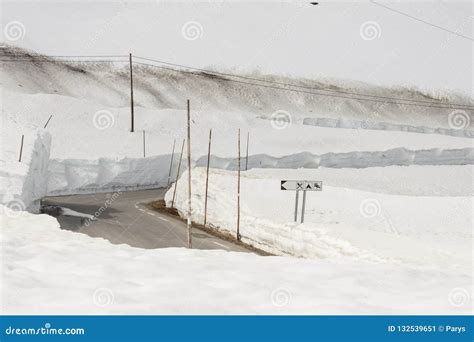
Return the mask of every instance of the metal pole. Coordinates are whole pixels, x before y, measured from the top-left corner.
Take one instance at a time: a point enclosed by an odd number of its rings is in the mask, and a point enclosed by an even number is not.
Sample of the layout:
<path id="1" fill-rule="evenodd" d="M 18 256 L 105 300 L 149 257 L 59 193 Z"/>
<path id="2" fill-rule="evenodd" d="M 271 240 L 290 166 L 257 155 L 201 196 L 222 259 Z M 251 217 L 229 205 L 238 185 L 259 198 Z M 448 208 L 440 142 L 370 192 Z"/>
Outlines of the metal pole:
<path id="1" fill-rule="evenodd" d="M 188 98 L 187 103 L 187 137 L 188 171 L 188 214 L 187 220 L 188 242 L 188 248 L 192 248 L 192 227 L 191 214 L 192 210 L 191 201 L 191 143 L 190 138 L 191 140 L 190 117 L 190 102 Z"/>
<path id="2" fill-rule="evenodd" d="M 303 191 L 303 197 L 302 208 L 301 219 L 301 223 L 304 223 L 305 205 L 306 205 L 306 192 L 308 191 L 304 190 Z"/>
<path id="3" fill-rule="evenodd" d="M 52 115 L 50 115 L 47 121 L 44 126 L 44 130 L 46 128 L 52 117 Z"/>
<path id="4" fill-rule="evenodd" d="M 169 174 L 168 178 L 167 187 L 169 187 L 171 176 L 172 167 L 174 155 L 176 139 L 174 139 L 172 151 L 170 163 Z"/>
<path id="5" fill-rule="evenodd" d="M 182 159 L 184 148 L 185 143 L 185 139 L 183 139 L 183 141 L 181 151 L 180 158 L 178 166 L 177 173 L 175 181 L 175 186 L 174 188 L 172 201 L 171 208 L 175 207 L 174 206 L 175 198 L 176 194 L 176 190 L 178 182 L 179 174 L 180 174 L 180 170 Z"/>
<path id="6" fill-rule="evenodd" d="M 134 132 L 134 107 L 133 88 L 133 76 L 132 59 L 132 55 L 130 52 L 129 56 L 130 72 L 130 83 L 131 101 L 131 132 Z"/>
<path id="7" fill-rule="evenodd" d="M 240 158 L 240 127 L 238 130 L 238 177 L 237 196 L 237 240 L 240 241 L 240 171 L 241 167 Z"/>
<path id="8" fill-rule="evenodd" d="M 20 152 L 19 157 L 19 162 L 21 162 L 22 156 L 23 147 L 24 141 L 24 135 L 22 135 L 21 142 Z"/>
<path id="9" fill-rule="evenodd" d="M 248 131 L 247 138 L 246 153 L 246 160 L 245 169 L 247 172 L 248 168 L 248 161 L 249 145 L 249 133 Z"/>
<path id="10" fill-rule="evenodd" d="M 210 158 L 211 146 L 212 128 L 209 133 L 209 137 L 208 154 L 207 166 L 206 175 L 205 195 L 204 215 L 204 225 L 206 225 L 207 221 L 207 213 L 208 193 L 208 182 L 209 176 Z"/>
<path id="11" fill-rule="evenodd" d="M 297 222 L 297 216 L 298 208 L 299 194 L 299 190 L 296 190 L 295 204 L 294 217 L 294 221 Z"/>
<path id="12" fill-rule="evenodd" d="M 146 149 L 145 134 L 145 130 L 143 130 L 143 156 L 145 159 L 146 155 Z"/>

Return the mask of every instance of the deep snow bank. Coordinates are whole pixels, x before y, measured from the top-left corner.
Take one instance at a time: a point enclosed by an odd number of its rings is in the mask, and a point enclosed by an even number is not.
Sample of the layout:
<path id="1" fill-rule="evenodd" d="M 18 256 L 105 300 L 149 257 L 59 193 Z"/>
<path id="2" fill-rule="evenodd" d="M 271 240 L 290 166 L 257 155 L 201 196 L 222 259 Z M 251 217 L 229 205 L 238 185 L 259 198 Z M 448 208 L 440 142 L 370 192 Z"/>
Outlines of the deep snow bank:
<path id="1" fill-rule="evenodd" d="M 171 155 L 165 155 L 143 158 L 131 158 L 115 159 L 101 158 L 97 160 L 86 160 L 74 159 L 58 160 L 54 159 L 50 160 L 48 183 L 48 195 L 61 195 L 82 193 L 101 192 L 121 190 L 131 190 L 164 187 L 168 186 L 169 171 L 171 159 Z M 173 163 L 171 175 L 171 182 L 175 179 L 179 155 L 175 155 L 173 159 Z M 181 170 L 186 169 L 183 164 Z"/>
<path id="2" fill-rule="evenodd" d="M 421 150 L 415 151 L 404 148 L 398 148 L 385 151 L 357 151 L 346 153 L 328 153 L 320 155 L 315 155 L 308 152 L 304 152 L 281 157 L 274 157 L 264 154 L 248 156 L 248 168 L 315 168 L 323 167 L 330 168 L 356 168 L 379 167 L 397 165 L 401 166 L 418 165 L 470 165 L 474 164 L 474 148 L 454 149 L 449 150 L 437 149 Z M 238 170 L 238 162 L 237 158 L 222 158 L 211 155 L 211 160 L 210 165 L 214 168 L 233 170 Z M 202 167 L 207 165 L 207 156 L 203 156 L 197 160 L 196 165 Z M 241 162 L 246 162 L 244 157 Z"/>
<path id="3" fill-rule="evenodd" d="M 355 262 L 340 260 L 331 262 L 282 257 L 261 257 L 247 253 L 236 253 L 219 250 L 208 251 L 173 248 L 149 250 L 111 244 L 107 241 L 59 229 L 57 221 L 50 216 L 24 214 L 14 219 L 7 209 L 0 211 L 0 234 L 2 269 L 2 287 L 1 296 L 2 314 L 239 314 L 470 314 L 472 309 L 470 303 L 471 277 L 457 272 L 450 267 L 442 268 L 413 267 L 404 265 Z"/>
<path id="4" fill-rule="evenodd" d="M 379 188 L 384 193 L 367 191 L 383 174 L 374 173 L 374 169 L 354 170 L 345 170 L 346 177 L 332 178 L 321 177 L 318 171 L 302 170 L 275 170 L 257 169 L 242 173 L 241 186 L 241 223 L 240 232 L 244 241 L 272 253 L 313 258 L 329 258 L 333 260 L 343 257 L 377 261 L 382 260 L 456 268 L 470 274 L 472 267 L 472 204 L 470 194 L 471 189 L 464 189 L 466 180 L 459 177 L 449 182 L 456 188 L 452 192 L 463 196 L 440 196 L 433 193 L 440 179 L 454 177 L 452 167 L 394 167 L 388 168 L 389 177 Z M 236 192 L 237 182 L 236 172 L 213 170 L 209 177 L 208 222 L 211 227 L 229 232 L 235 236 L 237 216 Z M 291 191 L 280 191 L 280 183 L 282 179 L 324 180 L 323 192 L 308 192 L 304 225 L 293 221 L 295 193 Z M 192 217 L 195 222 L 202 223 L 204 214 L 205 168 L 192 169 Z M 175 206 L 184 217 L 187 210 L 187 186 L 178 186 Z M 413 189 L 409 195 L 389 194 L 399 192 L 399 183 L 408 183 L 407 187 Z M 458 175 L 463 174 L 469 183 L 471 166 L 457 167 Z M 171 204 L 173 192 L 173 187 L 166 195 L 167 206 Z M 423 178 L 424 173 L 437 175 Z M 188 176 L 184 173 L 180 182 Z M 438 192 L 443 193 L 444 189 L 440 188 Z M 347 176 L 351 176 L 350 183 Z"/>
<path id="5" fill-rule="evenodd" d="M 49 159 L 51 138 L 49 133 L 26 129 L 21 131 L 11 130 L 4 125 L 1 130 L 2 140 L 2 145 L 0 159 L 1 163 L 0 176 L 0 193 L 1 203 L 15 210 L 25 210 L 36 211 L 39 206 L 39 200 L 46 195 L 47 185 L 48 163 Z M 25 136 L 24 141 L 21 162 L 18 161 L 22 134 Z"/>
<path id="6" fill-rule="evenodd" d="M 420 126 L 404 125 L 381 122 L 376 122 L 371 120 L 361 121 L 347 119 L 319 118 L 312 118 L 311 117 L 303 119 L 303 125 L 308 125 L 322 127 L 342 128 L 353 129 L 369 129 L 376 130 L 399 131 L 416 133 L 449 135 L 459 137 L 474 138 L 474 132 L 466 130 L 460 129 L 434 128 Z"/>

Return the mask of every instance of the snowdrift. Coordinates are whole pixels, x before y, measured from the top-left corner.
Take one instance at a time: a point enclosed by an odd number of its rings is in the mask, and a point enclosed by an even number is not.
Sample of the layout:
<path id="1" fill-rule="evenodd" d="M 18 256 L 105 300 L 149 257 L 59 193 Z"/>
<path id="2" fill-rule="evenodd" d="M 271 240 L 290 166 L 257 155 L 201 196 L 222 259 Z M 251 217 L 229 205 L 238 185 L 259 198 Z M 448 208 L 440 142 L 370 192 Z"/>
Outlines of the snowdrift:
<path id="1" fill-rule="evenodd" d="M 0 253 L 3 265 L 1 301 L 3 314 L 40 314 L 45 315 L 76 314 L 258 314 L 471 314 L 472 308 L 469 303 L 470 276 L 458 273 L 450 267 L 440 268 L 417 267 L 395 264 L 340 261 L 309 260 L 284 257 L 260 257 L 252 254 L 228 252 L 220 250 L 207 251 L 172 248 L 150 250 L 134 248 L 124 245 L 112 245 L 108 241 L 58 229 L 58 222 L 50 216 L 24 214 L 14 219 L 7 208 L 5 214 L 0 216 L 0 239 L 2 246 Z M 191 283 L 194 291 L 188 291 Z"/>
<path id="2" fill-rule="evenodd" d="M 0 202 L 15 210 L 25 210 L 36 211 L 39 207 L 39 200 L 45 196 L 47 192 L 47 184 L 50 148 L 51 138 L 49 133 L 27 130 L 21 131 L 25 134 L 21 162 L 19 162 L 19 154 L 22 134 L 15 131 L 2 131 L 2 147 L 0 151 L 0 159 L 1 163 L 0 176 Z M 18 144 L 12 144 L 13 141 Z"/>
<path id="3" fill-rule="evenodd" d="M 114 191 L 119 190 L 132 190 L 167 187 L 169 179 L 169 170 L 171 155 L 159 156 L 139 159 L 127 158 L 117 160 L 102 158 L 95 161 L 87 160 L 70 159 L 66 160 L 58 160 L 54 159 L 50 161 L 48 181 L 48 195 L 60 195 Z M 179 155 L 175 155 L 173 159 L 172 176 L 171 182 L 176 176 L 176 172 Z"/>
<path id="4" fill-rule="evenodd" d="M 365 121 L 361 121 L 345 119 L 319 118 L 306 118 L 302 121 L 304 125 L 308 125 L 322 127 L 342 128 L 353 129 L 366 129 L 390 131 L 397 131 L 428 134 L 439 134 L 459 137 L 474 138 L 474 131 L 471 131 L 460 129 L 432 128 L 420 126 L 402 125 L 392 124 L 384 122 L 376 122 L 369 120 Z"/>
<path id="5" fill-rule="evenodd" d="M 248 159 L 248 169 L 257 168 L 311 168 L 316 169 L 321 167 L 330 168 L 356 168 L 379 167 L 397 165 L 403 166 L 416 165 L 470 165 L 474 164 L 474 148 L 446 150 L 436 149 L 414 151 L 403 148 L 398 148 L 385 151 L 370 151 L 343 153 L 328 153 L 321 155 L 316 155 L 306 152 L 285 156 L 278 158 L 267 155 L 251 155 Z M 238 170 L 238 158 L 220 158 L 212 155 L 210 165 L 214 168 L 233 170 Z M 203 167 L 207 165 L 207 156 L 197 159 L 196 166 Z"/>
<path id="6" fill-rule="evenodd" d="M 241 222 L 240 231 L 243 241 L 274 254 L 312 258 L 336 260 L 340 258 L 381 262 L 400 262 L 410 264 L 448 267 L 469 275 L 472 270 L 472 225 L 471 166 L 447 167 L 403 167 L 393 166 L 380 169 L 378 173 L 376 168 L 353 170 L 339 170 L 337 178 L 331 170 L 275 170 L 257 169 L 242 173 L 241 184 Z M 236 199 L 237 179 L 236 172 L 225 171 L 212 169 L 209 178 L 208 213 L 207 219 L 210 227 L 236 235 L 237 207 Z M 305 223 L 293 223 L 295 191 L 280 191 L 280 182 L 284 179 L 323 180 L 323 192 L 308 192 L 307 197 Z M 204 215 L 205 168 L 194 168 L 192 172 L 192 220 L 202 224 Z M 187 188 L 178 185 L 175 206 L 183 217 L 187 217 Z M 450 178 L 457 175 L 455 179 L 449 180 L 448 191 L 440 186 L 440 179 Z M 167 192 L 165 200 L 170 207 L 174 188 Z M 423 175 L 432 172 L 436 169 L 436 176 Z M 181 178 L 187 179 L 187 171 Z M 386 179 L 384 172 L 391 178 Z M 299 209 L 301 212 L 301 194 Z"/>

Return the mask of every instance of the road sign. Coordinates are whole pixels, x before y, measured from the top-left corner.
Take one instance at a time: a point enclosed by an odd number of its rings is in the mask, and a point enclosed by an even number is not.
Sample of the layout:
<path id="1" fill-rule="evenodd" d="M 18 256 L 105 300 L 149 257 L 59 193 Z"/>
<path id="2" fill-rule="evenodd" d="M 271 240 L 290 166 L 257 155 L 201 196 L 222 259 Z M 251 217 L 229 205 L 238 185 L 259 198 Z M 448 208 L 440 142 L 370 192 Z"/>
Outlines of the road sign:
<path id="1" fill-rule="evenodd" d="M 291 191 L 295 191 L 296 195 L 295 200 L 295 209 L 294 218 L 295 222 L 297 221 L 298 201 L 300 191 L 303 191 L 303 199 L 301 217 L 301 223 L 304 223 L 304 218 L 306 199 L 306 191 L 322 191 L 322 181 L 308 181 L 286 180 L 281 180 L 281 190 Z"/>
<path id="2" fill-rule="evenodd" d="M 322 181 L 307 181 L 287 180 L 281 180 L 281 190 L 297 191 L 301 190 L 302 191 L 322 191 Z"/>

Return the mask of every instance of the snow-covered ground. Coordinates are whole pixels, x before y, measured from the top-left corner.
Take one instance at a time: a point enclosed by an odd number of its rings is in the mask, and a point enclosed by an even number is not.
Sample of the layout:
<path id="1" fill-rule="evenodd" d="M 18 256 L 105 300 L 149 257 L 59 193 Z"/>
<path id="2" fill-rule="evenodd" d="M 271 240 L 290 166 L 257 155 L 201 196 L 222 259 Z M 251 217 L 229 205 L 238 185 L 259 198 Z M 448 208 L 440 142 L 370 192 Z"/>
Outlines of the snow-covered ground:
<path id="1" fill-rule="evenodd" d="M 173 171 L 174 175 L 185 131 L 186 99 L 191 99 L 193 170 L 193 218 L 202 222 L 205 165 L 209 130 L 213 130 L 208 223 L 213 227 L 235 233 L 236 195 L 235 160 L 237 153 L 237 129 L 241 128 L 242 156 L 246 148 L 246 133 L 250 132 L 249 171 L 242 173 L 242 211 L 241 232 L 244 241 L 281 256 L 267 257 L 219 251 L 194 251 L 175 249 L 145 251 L 59 230 L 57 221 L 51 217 L 11 211 L 2 206 L 2 296 L 4 312 L 13 313 L 364 313 L 472 313 L 472 187 L 473 141 L 471 133 L 470 111 L 375 103 L 297 93 L 245 85 L 200 73 L 183 73 L 137 66 L 134 77 L 136 132 L 130 133 L 129 76 L 124 64 L 77 63 L 69 64 L 44 62 L 0 63 L 2 144 L 0 153 L 2 194 L 0 202 L 10 207 L 34 211 L 38 200 L 46 194 L 66 194 L 162 186 L 167 183 L 172 146 L 176 139 Z M 295 82 L 299 85 L 432 101 L 473 105 L 472 99 L 454 92 L 434 95 L 411 89 L 378 87 L 351 81 L 306 80 L 267 76 L 274 81 Z M 292 223 L 295 193 L 280 191 L 280 179 L 323 180 L 323 192 L 308 193 L 305 224 Z M 304 124 L 318 122 L 318 118 L 371 123 L 373 129 L 354 129 L 353 125 L 326 127 Z M 183 213 L 186 189 L 180 185 L 177 194 L 177 206 Z M 23 58 L 30 58 L 26 51 L 2 48 L 3 57 L 16 53 Z M 21 135 L 26 135 L 22 163 L 17 162 Z M 143 157 L 143 129 L 146 137 L 146 157 Z M 42 128 L 52 114 L 47 129 Z"/>
<path id="2" fill-rule="evenodd" d="M 419 167 L 395 167 L 360 169 L 276 170 L 258 169 L 242 172 L 241 185 L 241 223 L 240 232 L 242 240 L 272 253 L 302 257 L 331 259 L 346 257 L 363 260 L 399 262 L 453 268 L 470 275 L 472 269 L 472 212 L 473 214 L 471 166 Z M 209 176 L 208 221 L 211 226 L 235 234 L 237 215 L 237 173 L 212 169 Z M 323 180 L 323 192 L 308 192 L 304 225 L 293 222 L 295 191 L 280 191 L 280 180 Z M 204 214 L 205 168 L 192 169 L 193 188 L 193 220 L 202 224 Z M 185 217 L 187 209 L 187 186 L 177 186 L 176 206 Z M 167 204 L 171 205 L 173 187 L 166 195 Z M 181 184 L 185 184 L 187 173 L 182 176 Z M 299 212 L 300 217 L 302 198 L 300 193 Z"/>
<path id="3" fill-rule="evenodd" d="M 251 254 L 220 251 L 205 251 L 170 248 L 151 250 L 133 248 L 125 245 L 113 245 L 106 241 L 67 231 L 59 230 L 57 221 L 52 217 L 25 213 L 19 216 L 6 209 L 1 219 L 2 269 L 2 314 L 264 314 L 472 314 L 470 303 L 471 277 L 450 267 L 440 268 L 405 265 L 380 261 L 376 263 L 357 260 L 310 260 L 288 257 L 261 257 Z"/>

